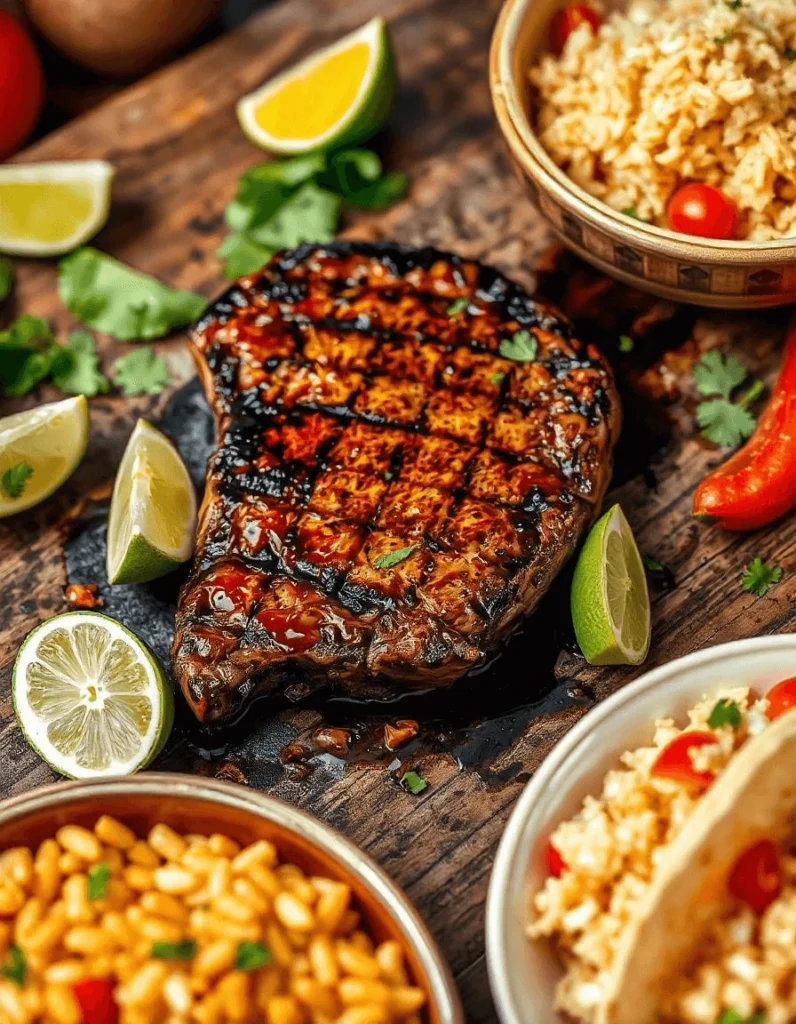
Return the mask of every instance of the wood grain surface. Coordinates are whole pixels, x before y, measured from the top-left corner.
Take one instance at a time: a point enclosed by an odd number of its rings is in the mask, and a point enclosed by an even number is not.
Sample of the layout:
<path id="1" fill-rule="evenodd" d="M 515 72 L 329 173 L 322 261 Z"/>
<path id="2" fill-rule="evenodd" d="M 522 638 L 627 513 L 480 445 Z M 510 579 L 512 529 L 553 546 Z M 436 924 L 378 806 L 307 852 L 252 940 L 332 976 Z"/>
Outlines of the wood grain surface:
<path id="1" fill-rule="evenodd" d="M 620 500 L 643 549 L 667 564 L 675 581 L 653 589 L 654 638 L 647 668 L 712 643 L 796 628 L 796 518 L 746 537 L 724 534 L 695 523 L 689 514 L 693 488 L 723 454 L 697 437 L 690 369 L 699 352 L 715 345 L 736 353 L 770 385 L 776 373 L 786 314 L 709 314 L 652 301 L 610 283 L 550 249 L 552 239 L 512 176 L 492 115 L 487 84 L 487 50 L 499 0 L 284 0 L 238 30 L 151 77 L 29 149 L 20 159 L 104 157 L 118 168 L 111 219 L 95 244 L 171 284 L 215 295 L 223 286 L 215 251 L 224 232 L 222 215 L 240 173 L 263 157 L 240 133 L 233 111 L 235 99 L 287 64 L 379 13 L 390 19 L 403 84 L 389 131 L 377 142 L 389 166 L 409 172 L 413 184 L 408 199 L 383 214 L 360 215 L 346 225 L 349 235 L 439 246 L 493 263 L 530 288 L 540 284 L 615 358 L 629 422 L 609 502 Z M 539 705 L 532 702 L 545 689 L 537 675 L 517 679 L 520 709 L 503 706 L 489 735 L 474 728 L 451 756 L 442 742 L 418 755 L 430 788 L 418 798 L 400 789 L 383 763 L 316 758 L 305 771 L 282 765 L 280 742 L 305 742 L 323 720 L 318 710 L 281 712 L 268 744 L 243 739 L 219 757 L 201 757 L 188 734 L 179 729 L 157 766 L 248 780 L 311 810 L 365 848 L 406 888 L 450 959 L 471 1024 L 496 1020 L 486 980 L 483 931 L 485 894 L 497 842 L 521 787 L 553 744 L 592 704 L 639 675 L 641 669 L 592 669 L 564 647 L 550 662 L 558 683 Z M 10 672 L 18 644 L 37 622 L 66 608 L 64 542 L 88 495 L 105 495 L 136 415 L 161 416 L 171 399 L 168 393 L 154 398 L 100 397 L 91 401 L 92 439 L 88 457 L 68 485 L 43 506 L 0 524 L 3 585 L 0 613 L 0 796 L 52 781 L 52 775 L 27 746 L 15 723 L 10 700 Z M 55 265 L 20 261 L 14 300 L 4 316 L 24 311 L 49 317 L 61 332 L 74 325 L 57 297 Z M 743 591 L 740 581 L 744 566 L 755 555 L 783 566 L 784 580 L 761 599 Z M 184 340 L 160 343 L 177 389 L 194 373 Z M 637 343 L 630 357 L 616 356 L 616 336 L 632 332 Z M 126 346 L 102 338 L 105 363 Z M 28 404 L 58 396 L 47 392 L 26 398 Z M 26 404 L 3 402 L 5 412 Z M 481 713 L 490 718 L 488 694 Z"/>

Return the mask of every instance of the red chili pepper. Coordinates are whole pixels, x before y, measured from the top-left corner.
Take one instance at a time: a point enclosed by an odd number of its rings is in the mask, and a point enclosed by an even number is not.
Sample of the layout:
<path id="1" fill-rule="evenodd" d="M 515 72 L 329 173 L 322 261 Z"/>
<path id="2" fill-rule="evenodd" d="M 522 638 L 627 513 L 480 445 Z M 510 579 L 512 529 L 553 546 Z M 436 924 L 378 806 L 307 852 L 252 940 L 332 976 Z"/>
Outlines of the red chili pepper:
<path id="1" fill-rule="evenodd" d="M 796 676 L 777 683 L 766 695 L 768 701 L 767 716 L 770 720 L 774 720 L 796 706 Z"/>
<path id="2" fill-rule="evenodd" d="M 550 23 L 549 36 L 551 50 L 556 54 L 560 55 L 570 34 L 583 23 L 587 23 L 595 34 L 603 21 L 598 12 L 588 4 L 571 4 L 556 12 Z"/>
<path id="3" fill-rule="evenodd" d="M 551 876 L 555 878 L 560 878 L 568 870 L 568 866 L 561 854 L 551 841 L 548 840 L 546 848 L 546 856 L 548 871 Z"/>
<path id="4" fill-rule="evenodd" d="M 733 896 L 750 906 L 755 913 L 762 914 L 780 893 L 782 886 L 782 869 L 776 845 L 769 840 L 763 839 L 754 844 L 742 853 L 737 860 L 728 879 L 728 889 Z"/>
<path id="5" fill-rule="evenodd" d="M 674 738 L 661 750 L 651 768 L 651 774 L 694 786 L 700 789 L 706 789 L 713 781 L 715 777 L 712 772 L 700 772 L 695 769 L 689 751 L 703 746 L 717 744 L 717 738 L 713 733 L 694 730 L 684 733 Z"/>
<path id="6" fill-rule="evenodd" d="M 775 521 L 796 507 L 796 316 L 791 321 L 786 336 L 783 366 L 767 406 L 760 417 L 755 432 L 745 446 L 701 482 L 694 497 L 693 513 L 728 530 L 739 531 L 753 530 Z"/>
<path id="7" fill-rule="evenodd" d="M 113 982 L 107 978 L 87 978 L 73 984 L 72 990 L 81 1009 L 83 1024 L 118 1024 L 119 1011 L 113 993 Z"/>

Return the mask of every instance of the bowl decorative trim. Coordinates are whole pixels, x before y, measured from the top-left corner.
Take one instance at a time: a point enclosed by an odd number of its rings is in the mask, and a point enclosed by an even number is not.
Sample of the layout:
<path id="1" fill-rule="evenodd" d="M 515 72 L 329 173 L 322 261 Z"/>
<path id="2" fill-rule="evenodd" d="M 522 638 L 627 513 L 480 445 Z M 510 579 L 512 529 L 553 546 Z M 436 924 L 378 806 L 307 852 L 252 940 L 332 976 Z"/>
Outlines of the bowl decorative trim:
<path id="1" fill-rule="evenodd" d="M 494 109 L 516 171 L 530 199 L 565 245 L 602 271 L 626 283 L 669 299 L 722 308 L 751 309 L 782 305 L 796 301 L 796 239 L 786 238 L 765 242 L 700 239 L 681 235 L 619 214 L 572 182 L 546 153 L 533 130 L 528 109 L 530 90 L 525 77 L 536 44 L 560 0 L 505 0 L 492 37 L 490 56 L 490 86 Z"/>

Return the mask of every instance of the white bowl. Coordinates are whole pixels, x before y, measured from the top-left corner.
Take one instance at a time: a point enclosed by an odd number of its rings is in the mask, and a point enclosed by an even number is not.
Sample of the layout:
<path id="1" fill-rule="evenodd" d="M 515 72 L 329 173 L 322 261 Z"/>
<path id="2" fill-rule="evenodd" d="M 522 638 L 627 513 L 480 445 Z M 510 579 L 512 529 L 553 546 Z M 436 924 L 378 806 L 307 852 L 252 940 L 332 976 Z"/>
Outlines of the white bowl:
<path id="1" fill-rule="evenodd" d="M 671 716 L 682 722 L 686 713 L 702 696 L 725 686 L 749 685 L 762 694 L 778 681 L 796 674 L 796 634 L 761 637 L 730 643 L 699 651 L 653 670 L 613 695 L 583 718 L 552 751 L 520 797 L 502 837 L 491 876 L 486 910 L 486 946 L 490 983 L 497 1011 L 503 1024 L 564 1024 L 564 1018 L 553 1010 L 554 989 L 563 971 L 546 941 L 530 941 L 525 934 L 532 896 L 543 884 L 547 874 L 545 851 L 547 838 L 558 823 L 576 813 L 585 795 L 598 792 L 605 773 L 617 764 L 619 753 L 650 741 L 654 719 Z"/>

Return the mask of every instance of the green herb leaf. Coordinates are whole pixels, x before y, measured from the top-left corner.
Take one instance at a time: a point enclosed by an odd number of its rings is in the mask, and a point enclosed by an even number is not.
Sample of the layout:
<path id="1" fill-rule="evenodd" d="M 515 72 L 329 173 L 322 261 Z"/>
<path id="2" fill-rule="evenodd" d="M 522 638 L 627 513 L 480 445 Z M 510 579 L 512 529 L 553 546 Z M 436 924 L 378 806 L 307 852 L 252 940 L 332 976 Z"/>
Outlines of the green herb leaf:
<path id="1" fill-rule="evenodd" d="M 29 479 L 34 472 L 32 467 L 26 461 L 22 461 L 12 466 L 7 470 L 3 474 L 0 478 L 0 487 L 7 497 L 11 499 L 19 498 L 22 494 Z"/>
<path id="2" fill-rule="evenodd" d="M 636 206 L 629 206 L 624 208 L 620 212 L 624 215 L 636 219 L 640 219 Z"/>
<path id="3" fill-rule="evenodd" d="M 26 314 L 20 317 L 5 330 L 0 331 L 0 391 L 8 396 L 17 397 L 25 395 L 49 375 L 58 348 L 47 322 L 43 319 Z"/>
<path id="4" fill-rule="evenodd" d="M 740 361 L 733 356 L 725 357 L 717 350 L 711 350 L 705 354 L 693 370 L 693 377 L 699 392 L 704 395 L 720 395 L 729 400 L 733 390 L 745 380 L 748 371 Z"/>
<path id="5" fill-rule="evenodd" d="M 14 277 L 13 266 L 10 260 L 6 258 L 0 257 L 0 303 L 7 298 L 11 291 L 13 284 Z"/>
<path id="6" fill-rule="evenodd" d="M 236 278 L 257 272 L 268 263 L 276 250 L 272 248 L 256 244 L 245 233 L 237 232 L 227 236 L 217 250 L 215 255 L 226 262 L 222 272 L 226 278 Z"/>
<path id="7" fill-rule="evenodd" d="M 759 596 L 764 596 L 771 586 L 775 585 L 782 579 L 783 571 L 780 566 L 770 566 L 763 562 L 761 558 L 756 557 L 747 565 L 742 581 L 743 588 Z"/>
<path id="8" fill-rule="evenodd" d="M 732 11 L 736 11 L 740 9 L 744 6 L 743 0 L 724 0 L 725 6 Z"/>
<path id="9" fill-rule="evenodd" d="M 623 353 L 630 353 L 634 348 L 634 339 L 628 335 L 624 334 L 619 336 L 619 351 Z"/>
<path id="10" fill-rule="evenodd" d="M 764 1011 L 760 1011 L 756 1012 L 747 1018 L 742 1016 L 739 1011 L 734 1009 L 724 1010 L 717 1020 L 715 1024 L 766 1024 L 766 1019 Z"/>
<path id="11" fill-rule="evenodd" d="M 391 568 L 408 558 L 417 547 L 417 543 L 384 554 L 377 557 L 373 563 L 374 567 L 381 569 Z"/>
<path id="12" fill-rule="evenodd" d="M 104 899 L 107 895 L 108 885 L 111 875 L 111 870 L 109 865 L 103 862 L 96 865 L 89 869 L 87 877 L 87 894 L 89 902 Z"/>
<path id="13" fill-rule="evenodd" d="M 180 943 L 158 942 L 153 943 L 150 955 L 154 959 L 190 960 L 194 957 L 196 950 L 196 942 L 193 940 L 186 940 Z"/>
<path id="14" fill-rule="evenodd" d="M 740 404 L 735 404 L 725 399 L 714 399 L 700 404 L 696 411 L 697 419 L 702 429 L 702 434 L 706 439 L 723 446 L 735 446 L 753 434 L 756 419 Z"/>
<path id="15" fill-rule="evenodd" d="M 739 727 L 742 721 L 742 717 L 740 709 L 736 702 L 728 698 L 721 698 L 715 704 L 708 718 L 708 726 L 715 729 L 724 726 L 729 726 L 734 729 Z"/>
<path id="16" fill-rule="evenodd" d="M 469 300 L 466 296 L 461 296 L 455 300 L 446 308 L 446 314 L 449 318 L 467 310 L 469 304 Z"/>
<path id="17" fill-rule="evenodd" d="M 656 571 L 658 572 L 665 571 L 666 567 L 663 563 L 653 556 L 647 554 L 643 554 L 642 559 L 644 566 L 651 571 Z"/>
<path id="18" fill-rule="evenodd" d="M 110 383 L 100 370 L 95 341 L 92 335 L 82 330 L 77 330 L 70 333 L 66 344 L 57 350 L 54 356 L 51 374 L 52 384 L 69 394 L 80 394 L 90 397 L 110 391 Z"/>
<path id="19" fill-rule="evenodd" d="M 10 947 L 7 960 L 0 968 L 0 976 L 12 981 L 21 987 L 24 983 L 27 975 L 27 965 L 23 950 L 19 945 L 14 944 Z"/>
<path id="20" fill-rule="evenodd" d="M 196 320 L 206 308 L 206 299 L 191 292 L 176 290 L 91 247 L 77 250 L 59 262 L 59 291 L 62 299 L 75 316 L 85 324 L 97 330 L 104 331 L 123 341 L 149 340 L 161 337 Z"/>
<path id="21" fill-rule="evenodd" d="M 501 341 L 499 349 L 501 355 L 505 358 L 520 362 L 530 362 L 536 358 L 538 347 L 537 339 L 528 330 L 521 330 L 514 333 L 511 339 Z"/>
<path id="22" fill-rule="evenodd" d="M 126 356 L 117 359 L 114 365 L 114 384 L 122 390 L 124 395 L 129 396 L 144 394 L 159 394 L 170 380 L 168 370 L 164 359 L 155 353 L 149 346 L 135 349 Z"/>
<path id="23" fill-rule="evenodd" d="M 400 780 L 401 785 L 413 795 L 417 795 L 428 788 L 429 783 L 416 772 L 410 770 L 403 775 Z"/>
<path id="24" fill-rule="evenodd" d="M 343 199 L 330 191 L 319 187 L 312 182 L 307 182 L 287 200 L 271 218 L 262 224 L 248 229 L 248 237 L 257 244 L 278 250 L 293 247 L 305 242 L 324 242 L 333 240 Z"/>
<path id="25" fill-rule="evenodd" d="M 502 383 L 506 376 L 506 373 L 502 371 L 495 371 L 490 378 L 491 384 L 498 385 Z"/>
<path id="26" fill-rule="evenodd" d="M 242 941 L 238 944 L 235 962 L 235 969 L 249 971 L 255 970 L 267 965 L 271 962 L 270 950 L 260 942 L 252 941 Z"/>

